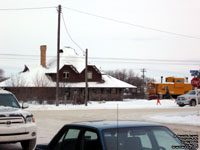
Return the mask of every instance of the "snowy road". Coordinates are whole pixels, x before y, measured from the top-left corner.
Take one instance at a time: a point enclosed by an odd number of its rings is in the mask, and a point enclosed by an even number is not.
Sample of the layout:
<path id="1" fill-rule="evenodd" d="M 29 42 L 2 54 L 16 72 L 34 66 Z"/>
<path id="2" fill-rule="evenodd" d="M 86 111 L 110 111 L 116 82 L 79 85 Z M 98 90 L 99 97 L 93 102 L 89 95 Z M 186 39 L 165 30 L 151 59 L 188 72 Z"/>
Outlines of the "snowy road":
<path id="1" fill-rule="evenodd" d="M 100 109 L 96 110 L 94 109 L 90 109 L 88 110 L 34 110 L 30 111 L 35 115 L 37 121 L 38 129 L 38 143 L 46 143 L 50 141 L 51 139 L 63 125 L 67 123 L 80 121 L 97 120 L 116 120 L 117 118 L 117 110 L 105 109 Z M 187 107 L 181 108 L 177 107 L 175 108 L 164 108 L 160 109 L 150 108 L 143 109 L 145 108 L 135 109 L 120 109 L 119 112 L 119 119 L 124 120 L 135 120 L 150 121 L 150 118 L 155 116 L 170 115 L 182 114 L 189 113 L 195 113 L 199 111 L 199 107 Z M 164 123 L 177 134 L 196 134 L 200 135 L 200 126 L 187 125 L 183 125 Z M 11 146 L 6 145 L 0 146 L 0 150 L 21 150 L 21 149 L 19 144 L 11 145 Z"/>

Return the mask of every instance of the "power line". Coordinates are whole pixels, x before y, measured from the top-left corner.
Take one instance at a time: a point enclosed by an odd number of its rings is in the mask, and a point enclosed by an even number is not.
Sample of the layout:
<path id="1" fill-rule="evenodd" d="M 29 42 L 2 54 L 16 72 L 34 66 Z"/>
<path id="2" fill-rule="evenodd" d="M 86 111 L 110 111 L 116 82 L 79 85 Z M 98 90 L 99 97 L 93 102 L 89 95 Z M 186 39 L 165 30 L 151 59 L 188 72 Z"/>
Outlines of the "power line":
<path id="1" fill-rule="evenodd" d="M 32 55 L 18 54 L 8 54 L 4 53 L 6 54 L 0 54 L 0 56 L 22 56 L 27 57 L 32 56 L 30 57 L 34 56 L 32 57 L 37 57 L 41 55 Z"/>
<path id="2" fill-rule="evenodd" d="M 113 62 L 119 61 L 123 61 L 130 62 L 134 61 L 151 62 L 162 62 L 179 63 L 186 63 L 184 62 L 199 63 L 200 65 L 200 60 L 190 60 L 186 59 L 184 60 L 164 59 L 145 59 L 129 58 L 121 58 L 105 57 L 89 57 L 90 60 L 105 61 L 115 61 Z M 20 54 L 10 54 L 2 53 L 1 52 L 0 57 L 2 56 L 17 57 L 17 58 L 22 57 L 20 58 L 27 57 L 40 57 L 40 55 L 36 55 Z M 65 56 L 61 56 L 63 59 L 64 57 L 73 59 L 73 58 L 77 59 L 77 57 L 69 56 L 71 57 Z M 45 57 L 52 58 L 57 57 L 55 56 L 47 56 Z M 80 59 L 84 59 L 84 57 L 80 57 Z"/>
<path id="3" fill-rule="evenodd" d="M 2 9 L 1 7 L 0 11 L 18 11 L 29 10 L 33 10 L 44 9 L 48 9 L 57 8 L 55 6 L 53 7 L 39 7 L 25 8 L 8 8 Z"/>
<path id="4" fill-rule="evenodd" d="M 78 43 L 74 41 L 67 27 L 64 17 L 63 12 L 62 14 L 62 18 L 65 29 L 67 34 L 72 42 L 81 50 L 85 53 L 85 51 L 78 45 L 80 44 L 76 44 Z"/>
<path id="5" fill-rule="evenodd" d="M 111 58 L 106 57 L 108 58 L 98 57 L 90 57 L 89 58 L 94 59 L 98 59 L 102 60 L 100 59 L 113 60 L 117 60 L 132 61 L 149 61 L 164 62 L 199 62 L 200 64 L 200 60 L 175 60 L 171 59 L 173 60 L 169 59 L 143 59 L 129 58 L 115 58 L 109 57 Z"/>
<path id="6" fill-rule="evenodd" d="M 128 25 L 144 29 L 149 30 L 150 30 L 163 33 L 173 35 L 179 36 L 187 38 L 198 39 L 199 41 L 200 37 L 195 37 L 197 36 L 183 34 L 169 31 L 165 30 L 158 29 L 145 26 L 124 21 L 111 18 L 99 15 L 98 15 L 91 13 L 67 7 L 62 7 L 65 9 L 66 9 L 76 12 L 99 18 L 106 20 L 107 20 L 119 23 Z M 47 9 L 58 8 L 55 6 L 51 7 L 40 7 L 24 8 L 1 8 L 0 11 L 15 11 L 30 10 Z M 83 50 L 71 37 L 66 27 L 66 26 L 65 22 L 64 25 L 68 34 L 70 37 L 70 38 L 76 46 L 77 46 L 82 50 Z M 63 19 L 64 21 L 64 18 Z"/>
<path id="7" fill-rule="evenodd" d="M 181 66 L 187 66 L 185 65 L 192 66 L 199 66 L 200 64 L 200 63 L 196 62 L 197 63 L 181 63 L 165 62 L 156 62 L 140 61 L 129 61 L 113 60 L 103 60 L 102 58 L 102 60 L 88 59 L 92 62 L 108 63 L 121 64 L 141 64 L 156 65 L 166 65 Z M 0 61 L 13 60 L 17 60 L 21 61 L 28 60 L 41 60 L 38 58 L 28 58 L 20 57 L 22 58 L 17 57 L 19 58 L 1 58 Z M 69 61 L 72 61 L 75 60 L 69 57 L 67 57 Z M 76 60 L 78 63 L 78 61 L 81 62 L 84 60 Z M 82 59 L 84 58 L 79 58 Z"/>
<path id="8" fill-rule="evenodd" d="M 199 41 L 200 37 L 192 36 L 194 35 L 189 35 L 178 33 L 173 32 L 165 30 L 158 29 L 145 26 L 137 24 L 127 22 L 120 20 L 115 19 L 107 17 L 94 14 L 88 12 L 82 11 L 75 9 L 67 7 L 63 7 L 63 8 L 76 12 L 83 14 L 84 14 L 95 17 L 100 18 L 102 19 L 111 21 L 127 25 L 136 27 L 148 30 L 150 30 L 163 33 L 172 35 L 179 36 L 187 38 L 198 39 Z"/>
<path id="9" fill-rule="evenodd" d="M 178 74 L 185 74 L 185 73 L 178 71 L 180 72 L 166 70 L 161 70 L 160 68 L 160 70 L 148 68 L 147 67 L 149 73 L 150 72 L 159 72 L 160 73 L 161 72 L 165 74 L 171 73 Z M 188 74 L 190 74 L 189 71 Z M 135 70 L 135 69 L 134 68 L 134 70 Z"/>
<path id="10" fill-rule="evenodd" d="M 19 58 L 21 59 L 17 58 L 1 58 L 0 61 L 5 60 L 17 60 L 21 61 L 28 60 L 40 60 L 36 58 L 35 59 L 33 58 Z"/>

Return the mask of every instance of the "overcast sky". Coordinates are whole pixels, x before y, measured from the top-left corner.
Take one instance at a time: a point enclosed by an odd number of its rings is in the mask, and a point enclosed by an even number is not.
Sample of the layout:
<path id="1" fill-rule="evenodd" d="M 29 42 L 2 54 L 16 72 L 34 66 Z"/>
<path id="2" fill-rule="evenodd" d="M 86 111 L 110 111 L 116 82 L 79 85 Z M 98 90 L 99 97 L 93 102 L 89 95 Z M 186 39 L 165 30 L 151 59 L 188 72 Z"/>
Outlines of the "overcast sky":
<path id="1" fill-rule="evenodd" d="M 56 56 L 57 36 L 57 12 L 56 8 L 32 10 L 23 10 L 3 11 L 2 9 L 45 7 L 57 7 L 60 3 L 63 7 L 62 11 L 67 27 L 74 41 L 83 49 L 89 48 L 89 57 L 100 58 L 99 60 L 95 59 L 91 60 L 95 64 L 105 70 L 112 69 L 131 68 L 140 75 L 141 68 L 146 68 L 148 76 L 154 77 L 163 75 L 166 76 L 189 76 L 190 69 L 199 69 L 200 65 L 199 49 L 200 45 L 200 23 L 199 19 L 200 9 L 200 0 L 100 0 L 24 0 L 0 0 L 0 17 L 1 21 L 0 26 L 0 68 L 4 69 L 7 76 L 22 69 L 24 64 L 39 64 L 39 56 L 9 56 L 4 54 L 40 55 L 39 45 L 47 45 L 47 56 Z M 68 46 L 75 48 L 80 55 L 84 53 L 70 40 L 64 27 L 63 20 L 61 20 L 61 47 Z M 138 27 L 133 25 L 137 25 L 158 30 L 195 37 L 197 38 L 190 38 L 183 36 L 174 35 Z M 120 23 L 110 20 L 108 20 L 78 12 L 80 11 L 127 23 L 127 24 Z M 106 60 L 101 58 L 129 58 L 129 60 Z M 184 60 L 180 62 L 175 62 L 175 60 Z M 70 10 L 69 8 L 75 9 L 76 11 Z M 139 61 L 134 60 L 139 58 Z M 160 61 L 155 61 L 156 58 Z"/>

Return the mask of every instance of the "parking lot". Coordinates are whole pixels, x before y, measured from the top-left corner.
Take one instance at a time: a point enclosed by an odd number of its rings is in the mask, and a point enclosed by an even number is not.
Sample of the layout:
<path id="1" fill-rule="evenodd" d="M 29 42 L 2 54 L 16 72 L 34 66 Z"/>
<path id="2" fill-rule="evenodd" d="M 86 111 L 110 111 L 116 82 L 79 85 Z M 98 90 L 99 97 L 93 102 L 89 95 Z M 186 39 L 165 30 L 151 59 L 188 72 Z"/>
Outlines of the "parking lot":
<path id="1" fill-rule="evenodd" d="M 63 125 L 68 123 L 75 122 L 83 121 L 96 120 L 116 120 L 117 118 L 117 110 L 41 110 L 39 111 L 31 111 L 35 116 L 37 122 L 38 130 L 38 138 L 37 143 L 48 143 L 51 139 Z M 198 107 L 189 108 L 185 107 L 187 108 L 165 108 L 161 110 L 162 109 L 126 109 L 118 110 L 118 119 L 121 120 L 131 120 L 150 121 L 152 120 L 147 120 L 148 116 L 152 116 L 166 113 L 169 114 L 174 114 L 182 112 L 193 112 L 198 111 Z M 200 135 L 200 126 L 183 125 L 177 124 L 171 124 L 167 123 L 163 125 L 167 126 L 177 134 L 191 134 Z M 0 145 L 0 150 L 21 150 L 21 148 L 20 144 L 14 144 L 10 145 Z"/>

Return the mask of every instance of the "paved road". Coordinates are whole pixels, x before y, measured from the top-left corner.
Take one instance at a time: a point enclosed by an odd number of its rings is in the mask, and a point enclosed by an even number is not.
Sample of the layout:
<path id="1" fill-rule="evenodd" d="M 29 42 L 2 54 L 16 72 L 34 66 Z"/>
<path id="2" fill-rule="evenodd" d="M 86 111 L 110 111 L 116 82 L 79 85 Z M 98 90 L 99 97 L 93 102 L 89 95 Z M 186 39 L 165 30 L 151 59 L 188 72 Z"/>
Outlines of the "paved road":
<path id="1" fill-rule="evenodd" d="M 43 111 L 32 111 L 32 112 L 35 116 L 37 122 L 38 130 L 38 143 L 48 143 L 51 139 L 63 125 L 67 123 L 80 121 L 97 120 L 116 120 L 117 118 L 117 111 L 115 110 L 59 110 L 61 111 L 53 110 L 47 110 Z M 186 107 L 182 108 L 177 108 L 155 109 L 143 109 L 123 110 L 119 110 L 118 119 L 121 120 L 137 120 L 146 121 L 147 116 L 151 116 L 161 114 L 177 114 L 189 112 L 194 112 L 192 113 L 198 112 L 200 108 L 190 107 Z M 175 133 L 180 134 L 196 134 L 200 135 L 200 127 L 198 126 L 181 125 L 175 124 L 164 124 L 167 126 L 175 132 Z M 0 145 L 0 150 L 22 150 L 20 146 L 20 144 L 14 144 L 10 145 Z M 199 140 L 199 144 L 200 146 L 200 142 Z"/>

